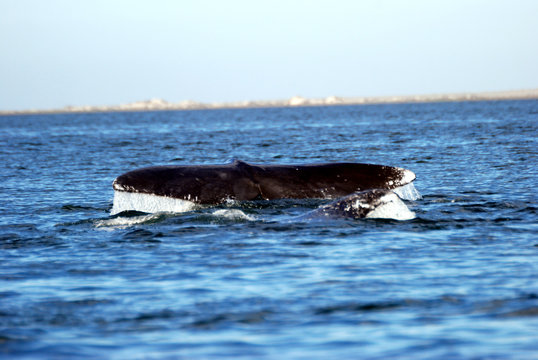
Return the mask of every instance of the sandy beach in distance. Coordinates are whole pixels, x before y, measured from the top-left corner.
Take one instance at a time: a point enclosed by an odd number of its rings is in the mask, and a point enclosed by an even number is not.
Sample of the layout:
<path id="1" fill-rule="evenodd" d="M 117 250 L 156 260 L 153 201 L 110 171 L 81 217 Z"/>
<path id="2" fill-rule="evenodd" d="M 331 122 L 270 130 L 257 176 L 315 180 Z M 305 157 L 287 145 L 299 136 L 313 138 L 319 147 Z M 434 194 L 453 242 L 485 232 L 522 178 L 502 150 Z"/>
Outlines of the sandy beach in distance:
<path id="1" fill-rule="evenodd" d="M 242 108 L 283 107 L 339 105 L 379 104 L 402 103 L 452 102 L 463 101 L 481 101 L 538 99 L 538 88 L 528 90 L 522 90 L 495 92 L 460 93 L 442 94 L 388 96 L 366 97 L 345 97 L 331 96 L 324 98 L 308 98 L 297 96 L 283 100 L 275 100 L 205 103 L 189 100 L 177 102 L 171 102 L 161 99 L 153 99 L 124 104 L 107 106 L 67 106 L 63 108 L 53 109 L 9 110 L 0 111 L 0 115 L 16 115 L 50 113 L 76 113 L 99 112 L 144 111 L 171 110 L 188 110 L 209 109 Z"/>

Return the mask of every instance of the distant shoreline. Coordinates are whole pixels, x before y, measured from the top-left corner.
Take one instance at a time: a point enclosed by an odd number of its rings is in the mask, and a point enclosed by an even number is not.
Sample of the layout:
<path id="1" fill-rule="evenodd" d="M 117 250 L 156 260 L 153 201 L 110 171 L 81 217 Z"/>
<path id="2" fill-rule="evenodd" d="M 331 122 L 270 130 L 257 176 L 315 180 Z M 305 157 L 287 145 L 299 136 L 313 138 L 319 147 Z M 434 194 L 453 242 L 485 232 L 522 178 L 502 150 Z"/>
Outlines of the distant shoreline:
<path id="1" fill-rule="evenodd" d="M 174 103 L 159 99 L 154 99 L 118 105 L 106 106 L 69 106 L 58 109 L 25 110 L 13 111 L 0 111 L 0 115 L 20 115 L 66 113 L 122 112 L 137 111 L 153 111 L 221 109 L 259 108 L 282 107 L 293 107 L 316 106 L 386 104 L 411 103 L 449 102 L 472 101 L 520 100 L 538 99 L 538 89 L 526 90 L 487 92 L 440 94 L 418 95 L 390 96 L 364 97 L 343 97 L 331 96 L 324 98 L 306 98 L 297 96 L 284 100 L 227 102 L 215 103 L 204 103 L 188 100 Z"/>

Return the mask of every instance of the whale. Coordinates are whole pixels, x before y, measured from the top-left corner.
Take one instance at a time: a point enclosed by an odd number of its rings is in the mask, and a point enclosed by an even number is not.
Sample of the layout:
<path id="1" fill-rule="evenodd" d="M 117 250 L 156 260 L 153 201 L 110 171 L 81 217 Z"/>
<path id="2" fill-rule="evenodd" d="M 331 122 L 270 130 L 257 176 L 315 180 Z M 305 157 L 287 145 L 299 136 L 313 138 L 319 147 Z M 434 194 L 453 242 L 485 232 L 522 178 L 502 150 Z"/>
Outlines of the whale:
<path id="1" fill-rule="evenodd" d="M 119 176 L 113 181 L 114 199 L 112 214 L 128 210 L 147 212 L 157 212 L 166 209 L 176 212 L 189 211 L 196 205 L 216 205 L 231 201 L 240 201 L 317 198 L 322 199 L 335 199 L 355 193 L 373 189 L 396 190 L 409 184 L 417 178 L 412 171 L 398 167 L 373 164 L 345 162 L 294 165 L 262 164 L 252 164 L 237 160 L 229 164 L 209 165 L 167 165 L 146 167 L 129 171 Z"/>
<path id="2" fill-rule="evenodd" d="M 415 213 L 409 210 L 409 209 L 398 195 L 394 191 L 386 189 L 372 189 L 361 191 L 338 199 L 328 204 L 321 206 L 305 215 L 304 218 L 311 219 L 325 219 L 329 218 L 336 219 L 360 219 L 367 218 L 405 220 L 410 220 L 415 218 Z"/>

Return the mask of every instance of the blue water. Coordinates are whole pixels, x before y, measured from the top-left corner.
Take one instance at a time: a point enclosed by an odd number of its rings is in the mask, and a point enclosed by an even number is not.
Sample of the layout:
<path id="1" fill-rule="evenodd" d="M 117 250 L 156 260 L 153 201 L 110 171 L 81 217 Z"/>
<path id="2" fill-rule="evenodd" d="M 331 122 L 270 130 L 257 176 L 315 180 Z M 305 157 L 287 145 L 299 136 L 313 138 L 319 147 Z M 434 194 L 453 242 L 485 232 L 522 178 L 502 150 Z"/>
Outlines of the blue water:
<path id="1" fill-rule="evenodd" d="M 521 101 L 414 104 L 192 111 L 62 114 L 0 117 L 0 329 L 0 358 L 111 359 L 183 358 L 338 359 L 538 359 L 538 224 L 537 207 L 538 101 Z M 407 204 L 418 216 L 411 221 L 373 219 L 310 221 L 296 217 L 319 206 L 322 200 L 231 203 L 217 209 L 236 210 L 246 216 L 218 216 L 215 208 L 204 208 L 182 214 L 124 214 L 111 218 L 113 178 L 129 170 L 156 164 L 219 164 L 237 159 L 255 163 L 295 164 L 343 161 L 365 162 L 405 167 L 417 173 L 415 184 L 424 198 Z"/>

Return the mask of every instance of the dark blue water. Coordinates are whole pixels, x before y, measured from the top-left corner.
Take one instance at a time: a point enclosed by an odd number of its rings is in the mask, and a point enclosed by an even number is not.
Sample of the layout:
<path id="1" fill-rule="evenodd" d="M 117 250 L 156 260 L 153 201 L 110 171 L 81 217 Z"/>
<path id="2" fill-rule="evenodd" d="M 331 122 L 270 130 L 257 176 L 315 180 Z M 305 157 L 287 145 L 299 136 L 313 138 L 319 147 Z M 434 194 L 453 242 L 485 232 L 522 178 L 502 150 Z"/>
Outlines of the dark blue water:
<path id="1" fill-rule="evenodd" d="M 0 330 L 0 358 L 83 358 L 87 359 L 188 358 L 232 358 L 311 359 L 315 358 L 414 359 L 538 359 L 538 225 L 536 183 L 538 176 L 538 101 L 482 102 L 168 112 L 72 114 L 0 117 Z M 113 179 L 124 172 L 143 166 L 162 164 L 218 164 L 234 159 L 255 163 L 307 163 L 345 161 L 366 162 L 404 167 L 417 173 L 416 186 L 424 198 L 407 204 L 418 216 L 410 221 L 372 219 L 313 221 L 292 219 L 321 204 L 319 200 L 256 202 L 223 206 L 241 211 L 247 217 L 216 217 L 214 207 L 181 214 L 127 214 L 110 218 Z"/>

